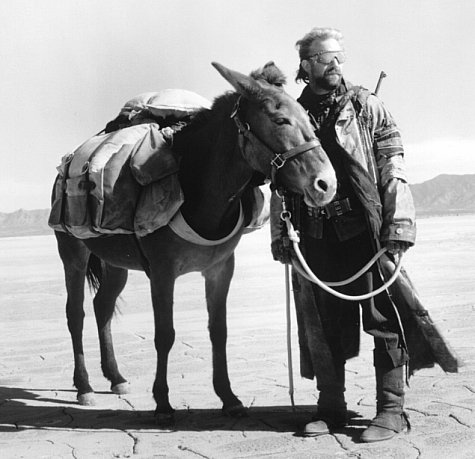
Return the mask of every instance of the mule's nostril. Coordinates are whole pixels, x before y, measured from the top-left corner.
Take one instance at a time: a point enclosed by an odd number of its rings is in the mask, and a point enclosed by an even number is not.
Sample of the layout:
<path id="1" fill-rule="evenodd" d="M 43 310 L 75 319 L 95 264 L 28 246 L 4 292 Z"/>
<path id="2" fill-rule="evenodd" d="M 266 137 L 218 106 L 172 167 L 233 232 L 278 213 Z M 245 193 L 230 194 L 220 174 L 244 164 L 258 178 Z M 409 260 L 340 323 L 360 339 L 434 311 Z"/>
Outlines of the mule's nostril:
<path id="1" fill-rule="evenodd" d="M 318 179 L 316 181 L 317 188 L 319 188 L 325 192 L 328 190 L 328 185 L 324 180 Z"/>

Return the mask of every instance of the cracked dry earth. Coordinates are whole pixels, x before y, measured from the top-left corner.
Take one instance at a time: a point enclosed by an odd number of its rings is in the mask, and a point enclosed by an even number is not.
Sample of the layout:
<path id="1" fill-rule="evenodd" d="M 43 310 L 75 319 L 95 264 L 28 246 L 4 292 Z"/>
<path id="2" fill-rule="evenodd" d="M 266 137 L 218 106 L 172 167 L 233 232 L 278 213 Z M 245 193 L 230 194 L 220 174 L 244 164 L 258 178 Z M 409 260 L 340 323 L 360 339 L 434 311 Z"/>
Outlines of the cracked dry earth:
<path id="1" fill-rule="evenodd" d="M 131 273 L 120 310 L 114 320 L 113 331 L 120 369 L 130 382 L 130 393 L 122 396 L 112 394 L 100 371 L 98 344 L 90 297 L 86 297 L 85 351 L 91 382 L 96 391 L 96 405 L 89 407 L 78 406 L 72 382 L 73 360 L 64 311 L 65 297 L 62 274 L 53 236 L 0 238 L 0 458 L 257 458 L 261 457 L 284 458 L 475 458 L 475 215 L 453 217 L 436 217 L 419 220 L 418 245 L 407 254 L 405 264 L 425 305 L 452 348 L 465 363 L 458 374 L 446 374 L 437 367 L 420 371 L 411 379 L 406 399 L 406 409 L 410 415 L 412 431 L 376 445 L 359 443 L 360 434 L 375 413 L 374 378 L 370 339 L 363 337 L 361 355 L 347 363 L 347 403 L 353 414 L 349 427 L 318 438 L 303 438 L 297 434 L 310 416 L 316 400 L 313 382 L 300 378 L 294 317 L 292 338 L 296 410 L 292 410 L 289 401 L 285 325 L 284 269 L 270 257 L 268 227 L 245 236 L 237 250 L 236 271 L 228 300 L 228 360 L 233 389 L 249 409 L 249 418 L 233 419 L 222 416 L 219 401 L 212 391 L 210 346 L 207 334 L 203 282 L 199 275 L 191 274 L 180 279 L 176 288 L 175 314 L 176 342 L 170 356 L 169 377 L 171 401 L 177 410 L 174 428 L 160 429 L 153 421 L 154 404 L 151 393 L 155 363 L 152 316 L 147 280 L 142 273 Z"/>

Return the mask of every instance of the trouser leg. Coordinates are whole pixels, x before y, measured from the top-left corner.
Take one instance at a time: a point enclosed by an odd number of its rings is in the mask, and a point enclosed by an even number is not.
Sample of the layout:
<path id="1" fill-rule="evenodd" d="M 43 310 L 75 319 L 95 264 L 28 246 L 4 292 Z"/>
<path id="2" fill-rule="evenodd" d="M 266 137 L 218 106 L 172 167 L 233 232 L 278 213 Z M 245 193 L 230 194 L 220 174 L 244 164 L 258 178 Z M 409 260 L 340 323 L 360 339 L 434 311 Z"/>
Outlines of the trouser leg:
<path id="1" fill-rule="evenodd" d="M 400 366 L 395 368 L 376 367 L 377 407 L 377 413 L 375 417 L 371 422 L 369 427 L 361 434 L 361 441 L 366 442 L 374 442 L 387 440 L 394 437 L 398 433 L 403 431 L 410 426 L 407 416 L 403 409 L 404 403 L 404 367 Z"/>
<path id="2" fill-rule="evenodd" d="M 331 297 L 325 292 L 319 291 L 316 296 L 317 304 L 321 305 L 320 312 L 325 336 L 332 358 L 334 377 L 330 382 L 328 378 L 322 379 L 317 374 L 317 389 L 319 393 L 317 405 L 317 410 L 313 420 L 322 420 L 330 427 L 341 427 L 347 424 L 347 410 L 345 398 L 345 369 L 346 357 L 342 339 L 342 335 L 346 335 L 341 327 L 341 323 L 345 315 L 353 316 L 348 308 L 348 305 L 341 305 L 341 302 Z M 358 322 L 356 318 L 353 326 L 357 326 Z"/>
<path id="3" fill-rule="evenodd" d="M 348 418 L 345 397 L 345 365 L 346 359 L 352 357 L 359 346 L 359 306 L 337 298 L 318 287 L 313 285 L 314 296 L 326 343 L 330 351 L 335 376 L 331 378 L 317 374 L 317 389 L 319 393 L 316 412 L 312 418 L 312 422 L 306 425 L 304 431 L 305 435 L 314 436 L 329 433 L 330 429 L 347 426 Z M 328 280 L 341 280 L 341 266 L 346 264 L 338 262 L 339 244 L 333 244 L 329 249 L 327 242 L 319 240 L 313 240 L 310 245 L 319 256 L 309 260 L 312 270 L 321 278 Z"/>
<path id="4" fill-rule="evenodd" d="M 365 331 L 374 336 L 375 347 L 374 352 L 374 361 L 376 381 L 376 416 L 371 422 L 369 427 L 362 433 L 361 442 L 375 442 L 389 439 L 406 429 L 409 425 L 407 417 L 403 409 L 404 405 L 404 366 L 408 359 L 407 351 L 404 346 L 403 332 L 400 328 L 397 313 L 389 297 L 385 294 L 381 294 L 363 305 L 363 322 Z M 380 284 L 376 281 L 375 288 Z"/>
<path id="5" fill-rule="evenodd" d="M 317 411 L 315 418 L 324 420 L 331 426 L 336 427 L 340 427 L 347 424 L 347 407 L 344 394 L 345 390 L 345 362 L 338 362 L 335 364 L 336 384 L 329 386 L 324 386 L 317 384 L 317 389 L 319 392 L 319 396 L 317 404 Z"/>
<path id="6" fill-rule="evenodd" d="M 317 411 L 312 417 L 312 421 L 305 426 L 304 431 L 304 435 L 309 436 L 316 436 L 328 434 L 332 428 L 337 428 L 346 426 L 348 422 L 347 409 L 344 395 L 345 389 L 345 361 L 335 362 L 335 371 L 336 377 L 335 384 L 327 385 L 316 384 L 319 392 L 319 396 L 317 404 Z"/>

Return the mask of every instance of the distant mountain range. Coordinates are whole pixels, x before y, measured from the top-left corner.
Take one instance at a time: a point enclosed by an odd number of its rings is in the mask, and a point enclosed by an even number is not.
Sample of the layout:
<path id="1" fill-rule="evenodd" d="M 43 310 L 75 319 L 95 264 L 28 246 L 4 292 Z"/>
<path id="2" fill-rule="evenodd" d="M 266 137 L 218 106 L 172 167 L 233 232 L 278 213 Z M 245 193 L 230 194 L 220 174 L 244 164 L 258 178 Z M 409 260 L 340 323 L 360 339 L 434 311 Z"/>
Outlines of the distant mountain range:
<path id="1" fill-rule="evenodd" d="M 410 185 L 413 195 L 417 213 L 419 216 L 430 215 L 465 213 L 475 213 L 475 174 L 457 175 L 442 174 L 432 179 L 418 184 Z"/>
<path id="2" fill-rule="evenodd" d="M 444 174 L 422 183 L 410 185 L 416 206 L 417 215 L 421 217 L 433 215 L 439 215 L 475 213 L 475 174 L 461 175 L 452 175 Z M 21 209 L 11 213 L 0 213 L 0 237 L 6 237 L 53 234 L 48 225 L 49 209 L 27 210 Z"/>
<path id="3" fill-rule="evenodd" d="M 49 209 L 26 210 L 21 209 L 11 213 L 0 213 L 0 237 L 9 237 L 20 236 L 53 234 L 52 230 L 48 225 Z"/>

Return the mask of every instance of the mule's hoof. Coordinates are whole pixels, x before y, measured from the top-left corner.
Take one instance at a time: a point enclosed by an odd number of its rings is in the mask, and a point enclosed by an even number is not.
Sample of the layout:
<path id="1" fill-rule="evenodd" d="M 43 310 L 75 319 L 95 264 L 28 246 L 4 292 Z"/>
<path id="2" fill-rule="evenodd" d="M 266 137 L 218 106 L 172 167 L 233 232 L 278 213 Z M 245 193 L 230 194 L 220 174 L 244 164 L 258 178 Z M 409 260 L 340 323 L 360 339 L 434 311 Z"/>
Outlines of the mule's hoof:
<path id="1" fill-rule="evenodd" d="M 126 381 L 127 382 L 120 383 L 113 386 L 111 386 L 111 390 L 114 394 L 121 395 L 127 394 L 131 392 L 130 385 L 130 383 Z"/>
<path id="2" fill-rule="evenodd" d="M 171 427 L 175 425 L 175 417 L 173 412 L 171 413 L 155 413 L 155 424 L 160 427 L 163 428 L 167 428 Z"/>
<path id="3" fill-rule="evenodd" d="M 240 404 L 229 407 L 223 407 L 223 413 L 227 416 L 235 418 L 242 418 L 247 417 L 249 416 L 248 409 L 241 404 L 243 403 L 238 403 Z"/>
<path id="4" fill-rule="evenodd" d="M 78 394 L 77 398 L 79 405 L 84 406 L 93 406 L 96 404 L 94 394 L 94 392 L 87 392 L 89 393 L 79 394 L 81 395 Z"/>

